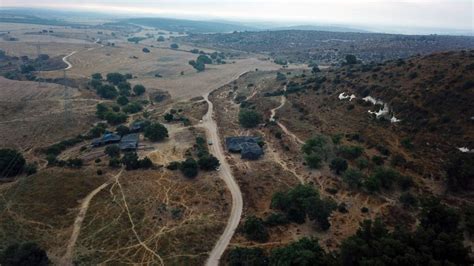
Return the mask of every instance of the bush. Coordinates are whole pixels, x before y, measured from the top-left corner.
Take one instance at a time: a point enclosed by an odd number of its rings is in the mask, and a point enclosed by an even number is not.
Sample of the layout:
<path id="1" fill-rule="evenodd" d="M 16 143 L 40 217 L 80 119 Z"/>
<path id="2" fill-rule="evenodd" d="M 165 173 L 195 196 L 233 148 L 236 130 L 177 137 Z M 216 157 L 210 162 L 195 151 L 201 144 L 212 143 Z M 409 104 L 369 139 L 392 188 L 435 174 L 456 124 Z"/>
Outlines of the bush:
<path id="1" fill-rule="evenodd" d="M 100 169 L 99 168 L 96 172 L 98 176 L 99 174 L 99 176 L 103 175 L 103 171 Z"/>
<path id="2" fill-rule="evenodd" d="M 312 154 L 306 155 L 304 157 L 305 161 L 308 166 L 309 167 L 313 169 L 319 169 L 322 165 L 322 160 L 321 156 L 315 153 L 310 153 Z"/>
<path id="3" fill-rule="evenodd" d="M 22 172 L 26 162 L 22 154 L 19 152 L 15 150 L 11 149 L 0 149 L 0 178 L 5 177 L 12 177 L 17 175 L 21 173 Z"/>
<path id="4" fill-rule="evenodd" d="M 173 49 L 178 49 L 179 47 L 179 45 L 175 43 L 174 43 L 170 45 L 170 48 Z"/>
<path id="5" fill-rule="evenodd" d="M 162 36 L 160 35 L 157 39 L 158 42 L 164 42 L 165 40 L 164 36 Z"/>
<path id="6" fill-rule="evenodd" d="M 122 95 L 117 98 L 117 103 L 122 106 L 127 105 L 129 102 L 128 98 Z"/>
<path id="7" fill-rule="evenodd" d="M 201 62 L 197 62 L 193 60 L 190 60 L 189 63 L 194 68 L 199 72 L 201 72 L 205 70 L 205 64 Z"/>
<path id="8" fill-rule="evenodd" d="M 35 174 L 37 171 L 37 166 L 36 164 L 32 164 L 30 163 L 25 165 L 24 170 L 25 174 L 28 176 Z"/>
<path id="9" fill-rule="evenodd" d="M 120 167 L 121 163 L 121 160 L 118 158 L 111 158 L 109 161 L 109 167 L 116 168 Z"/>
<path id="10" fill-rule="evenodd" d="M 49 265 L 49 260 L 46 252 L 35 243 L 27 242 L 28 243 L 17 244 L 13 244 L 4 249 L 0 255 L 0 265 L 9 266 L 27 266 L 31 265 L 38 266 L 45 266 Z"/>
<path id="11" fill-rule="evenodd" d="M 168 122 L 169 122 L 173 121 L 174 117 L 174 115 L 170 113 L 166 113 L 164 116 L 164 119 Z"/>
<path id="12" fill-rule="evenodd" d="M 113 99 L 117 97 L 118 95 L 118 93 L 115 87 L 107 84 L 106 84 L 97 88 L 97 94 L 101 97 L 107 99 Z"/>
<path id="13" fill-rule="evenodd" d="M 135 152 L 126 152 L 121 161 L 125 166 L 125 169 L 128 170 L 134 170 L 139 168 L 140 167 L 139 163 L 138 156 Z"/>
<path id="14" fill-rule="evenodd" d="M 165 167 L 168 169 L 173 171 L 179 169 L 180 165 L 180 162 L 174 161 L 170 163 Z"/>
<path id="15" fill-rule="evenodd" d="M 341 158 L 336 158 L 332 160 L 330 164 L 330 169 L 336 172 L 336 174 L 340 174 L 340 172 L 344 172 L 347 169 L 348 165 L 346 160 Z"/>
<path id="16" fill-rule="evenodd" d="M 117 145 L 109 145 L 111 146 L 107 146 L 104 151 L 110 158 L 116 158 L 120 157 L 120 147 Z"/>
<path id="17" fill-rule="evenodd" d="M 128 117 L 126 114 L 122 113 L 107 112 L 105 115 L 105 119 L 108 123 L 112 125 L 117 125 L 126 122 Z"/>
<path id="18" fill-rule="evenodd" d="M 297 241 L 285 246 L 273 249 L 270 256 L 270 265 L 310 265 L 315 266 L 336 265 L 333 261 L 332 257 L 324 252 L 324 251 L 320 246 L 317 239 L 311 239 L 304 237 Z"/>
<path id="19" fill-rule="evenodd" d="M 141 160 L 139 160 L 139 168 L 146 169 L 152 168 L 153 166 L 153 162 L 147 157 L 146 157 Z"/>
<path id="20" fill-rule="evenodd" d="M 269 237 L 269 235 L 266 228 L 263 223 L 262 219 L 256 217 L 252 215 L 247 218 L 244 222 L 242 228 L 243 233 L 245 234 L 247 239 L 259 242 L 264 242 L 268 241 Z"/>
<path id="21" fill-rule="evenodd" d="M 72 158 L 74 159 L 69 159 L 66 161 L 66 165 L 71 168 L 75 168 L 78 169 L 82 167 L 83 165 L 83 160 L 79 158 Z"/>
<path id="22" fill-rule="evenodd" d="M 144 132 L 144 136 L 151 140 L 152 142 L 160 141 L 168 137 L 168 131 L 165 126 L 157 122 L 155 123 L 153 123 L 146 127 Z"/>
<path id="23" fill-rule="evenodd" d="M 122 82 L 124 82 L 126 81 L 126 77 L 123 75 L 119 73 L 108 73 L 106 76 L 107 81 L 115 85 L 117 85 Z"/>
<path id="24" fill-rule="evenodd" d="M 128 134 L 130 133 L 130 129 L 127 126 L 123 125 L 119 125 L 118 127 L 117 125 L 116 132 L 117 134 L 123 137 L 123 136 Z"/>
<path id="25" fill-rule="evenodd" d="M 265 222 L 266 225 L 269 226 L 273 226 L 284 225 L 289 223 L 289 221 L 285 214 L 277 212 L 274 212 L 272 213 L 266 217 Z"/>
<path id="26" fill-rule="evenodd" d="M 212 155 L 210 153 L 199 158 L 198 161 L 199 168 L 202 170 L 208 170 L 206 171 L 215 170 L 220 166 L 220 163 L 218 159 Z"/>
<path id="27" fill-rule="evenodd" d="M 365 177 L 363 173 L 361 171 L 351 168 L 349 168 L 343 175 L 343 181 L 347 183 L 351 188 L 356 188 L 360 187 L 361 184 Z"/>
<path id="28" fill-rule="evenodd" d="M 106 114 L 109 110 L 109 109 L 104 103 L 100 103 L 96 105 L 96 113 L 97 117 L 102 118 L 100 119 L 104 119 Z"/>
<path id="29" fill-rule="evenodd" d="M 357 59 L 355 55 L 349 54 L 348 55 L 347 54 L 345 58 L 346 60 L 346 64 L 351 65 L 353 64 L 357 64 Z"/>
<path id="30" fill-rule="evenodd" d="M 264 252 L 264 250 L 260 248 L 253 248 L 237 247 L 230 250 L 228 255 L 227 260 L 228 265 L 233 266 L 268 266 L 268 259 Z"/>
<path id="31" fill-rule="evenodd" d="M 330 225 L 328 219 L 332 211 L 336 208 L 336 204 L 331 200 L 321 199 L 317 190 L 310 185 L 299 185 L 286 192 L 278 192 L 272 195 L 271 208 L 283 211 L 287 216 L 288 220 L 301 224 L 305 222 L 306 216 L 308 216 L 310 220 L 317 222 L 321 229 L 326 230 L 328 229 Z"/>
<path id="32" fill-rule="evenodd" d="M 372 162 L 379 166 L 384 164 L 385 159 L 384 158 L 380 156 L 374 155 L 372 158 Z"/>
<path id="33" fill-rule="evenodd" d="M 102 80 L 93 79 L 89 82 L 89 86 L 91 86 L 88 88 L 91 88 L 97 91 L 99 87 L 101 87 L 103 85 L 101 81 Z"/>
<path id="34" fill-rule="evenodd" d="M 199 55 L 196 61 L 197 63 L 208 64 L 212 64 L 212 59 L 210 58 L 206 55 L 200 54 L 202 55 Z"/>
<path id="35" fill-rule="evenodd" d="M 145 47 L 141 50 L 145 53 L 150 53 L 150 50 L 147 48 Z"/>
<path id="36" fill-rule="evenodd" d="M 332 152 L 332 144 L 331 140 L 327 137 L 323 135 L 317 135 L 306 141 L 304 145 L 302 147 L 302 151 L 307 155 L 315 154 L 319 156 L 322 160 L 326 160 L 331 156 Z"/>
<path id="37" fill-rule="evenodd" d="M 95 73 L 91 75 L 91 78 L 94 80 L 102 80 L 103 78 L 101 74 L 102 73 Z"/>
<path id="38" fill-rule="evenodd" d="M 359 146 L 340 146 L 338 152 L 341 157 L 351 160 L 355 159 L 361 156 L 365 149 Z"/>
<path id="39" fill-rule="evenodd" d="M 363 158 L 358 158 L 356 161 L 356 166 L 361 170 L 367 168 L 369 165 L 369 161 L 367 159 Z"/>
<path id="40" fill-rule="evenodd" d="M 458 152 L 452 156 L 445 165 L 444 168 L 446 172 L 447 178 L 447 183 L 448 187 L 451 191 L 468 190 L 472 189 L 472 179 L 474 176 L 474 154 Z"/>
<path id="41" fill-rule="evenodd" d="M 241 109 L 239 113 L 239 121 L 241 125 L 245 128 L 252 128 L 258 125 L 262 120 L 262 115 L 259 113 L 255 111 L 246 109 Z"/>
<path id="42" fill-rule="evenodd" d="M 135 85 L 133 88 L 134 94 L 138 96 L 139 96 L 145 93 L 146 89 L 143 85 L 138 84 L 139 85 Z"/>
<path id="43" fill-rule="evenodd" d="M 189 158 L 187 159 L 181 163 L 180 162 L 179 168 L 184 175 L 189 178 L 193 178 L 197 176 L 198 172 L 198 166 L 197 162 L 193 159 L 191 158 Z"/>
<path id="44" fill-rule="evenodd" d="M 141 104 L 137 102 L 132 102 L 123 107 L 123 111 L 126 113 L 131 113 L 129 114 L 137 113 L 143 110 L 143 108 Z"/>
<path id="45" fill-rule="evenodd" d="M 418 203 L 418 201 L 414 195 L 409 192 L 405 192 L 404 194 L 403 192 L 399 198 L 399 201 L 402 203 L 405 208 L 412 207 L 416 207 Z"/>
<path id="46" fill-rule="evenodd" d="M 131 91 L 132 89 L 130 83 L 126 82 L 122 82 L 118 84 L 117 87 L 121 96 L 129 97 L 131 95 Z"/>

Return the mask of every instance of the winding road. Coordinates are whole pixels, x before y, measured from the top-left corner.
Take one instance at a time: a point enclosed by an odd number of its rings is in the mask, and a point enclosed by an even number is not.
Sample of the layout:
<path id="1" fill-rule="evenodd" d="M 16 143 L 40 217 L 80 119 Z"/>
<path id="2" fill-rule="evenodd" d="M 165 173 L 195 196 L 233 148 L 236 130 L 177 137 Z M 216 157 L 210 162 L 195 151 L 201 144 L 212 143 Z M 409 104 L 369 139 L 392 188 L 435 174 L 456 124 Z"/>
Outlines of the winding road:
<path id="1" fill-rule="evenodd" d="M 220 175 L 226 184 L 231 193 L 232 199 L 232 206 L 231 211 L 225 230 L 212 250 L 206 263 L 207 266 L 217 266 L 222 255 L 229 244 L 235 231 L 238 226 L 242 214 L 243 206 L 243 198 L 239 187 L 233 176 L 229 165 L 226 160 L 219 136 L 216 122 L 213 119 L 213 103 L 208 99 L 209 93 L 203 96 L 208 105 L 208 112 L 204 116 L 202 126 L 207 129 L 208 139 L 211 140 L 214 145 L 210 146 L 210 151 L 220 160 Z"/>
<path id="2" fill-rule="evenodd" d="M 76 53 L 78 52 L 76 51 L 74 51 L 69 54 L 63 57 L 62 60 L 64 62 L 68 65 L 64 70 L 68 70 L 72 68 L 72 64 L 68 61 L 67 62 L 67 58 L 75 54 Z"/>
<path id="3" fill-rule="evenodd" d="M 288 131 L 287 127 L 282 124 L 275 119 L 276 111 L 284 106 L 286 102 L 286 96 L 281 94 L 280 105 L 275 108 L 271 109 L 271 115 L 270 120 L 271 122 L 275 122 L 283 131 L 285 134 L 291 136 L 296 142 L 300 144 L 304 144 L 304 142 L 293 133 L 289 130 Z M 286 93 L 287 87 L 285 84 L 284 90 Z"/>

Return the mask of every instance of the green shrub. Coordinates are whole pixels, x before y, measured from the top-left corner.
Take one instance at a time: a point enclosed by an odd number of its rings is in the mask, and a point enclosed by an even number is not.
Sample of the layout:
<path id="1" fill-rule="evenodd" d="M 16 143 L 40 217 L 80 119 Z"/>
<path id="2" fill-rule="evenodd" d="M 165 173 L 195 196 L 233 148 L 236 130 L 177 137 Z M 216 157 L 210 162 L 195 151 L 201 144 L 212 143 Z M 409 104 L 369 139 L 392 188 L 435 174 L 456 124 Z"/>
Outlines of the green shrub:
<path id="1" fill-rule="evenodd" d="M 319 155 L 315 153 L 312 153 L 304 156 L 307 166 L 313 169 L 317 169 L 321 168 L 323 160 L 320 155 Z"/>
<path id="2" fill-rule="evenodd" d="M 0 254 L 0 265 L 9 266 L 27 266 L 31 265 L 38 266 L 46 266 L 50 264 L 48 257 L 46 252 L 35 243 L 31 242 L 19 244 L 13 244 L 5 248 Z"/>
<path id="3" fill-rule="evenodd" d="M 110 145 L 106 147 L 104 151 L 110 158 L 116 158 L 120 157 L 120 147 L 117 145 Z"/>
<path id="4" fill-rule="evenodd" d="M 273 226 L 284 225 L 289 223 L 289 221 L 285 214 L 278 212 L 273 212 L 265 218 L 265 224 L 268 226 Z"/>
<path id="5" fill-rule="evenodd" d="M 21 173 L 22 172 L 26 162 L 22 154 L 19 152 L 15 150 L 11 149 L 0 149 L 0 178 L 7 177 L 12 177 L 17 175 Z"/>
<path id="6" fill-rule="evenodd" d="M 239 124 L 245 128 L 252 128 L 257 126 L 257 125 L 261 123 L 262 119 L 262 115 L 259 113 L 255 111 L 247 109 L 241 109 L 239 113 Z"/>
<path id="7" fill-rule="evenodd" d="M 416 207 L 418 203 L 418 201 L 414 195 L 409 192 L 403 192 L 399 198 L 399 201 L 402 203 L 405 208 L 412 207 Z"/>
<path id="8" fill-rule="evenodd" d="M 146 127 L 144 132 L 144 136 L 154 142 L 163 140 L 164 139 L 168 137 L 168 131 L 166 127 L 161 124 L 157 122 L 155 122 Z"/>
<path id="9" fill-rule="evenodd" d="M 143 85 L 137 84 L 139 85 L 135 85 L 133 88 L 133 90 L 134 94 L 139 96 L 145 93 L 146 89 Z"/>
<path id="10" fill-rule="evenodd" d="M 351 160 L 355 159 L 359 157 L 363 154 L 364 150 L 365 149 L 359 146 L 340 146 L 338 152 L 341 157 Z"/>
<path id="11" fill-rule="evenodd" d="M 346 160 L 341 158 L 335 158 L 331 161 L 330 165 L 330 169 L 336 172 L 336 174 L 340 174 L 340 172 L 344 172 L 348 167 L 348 164 Z"/>
<path id="12" fill-rule="evenodd" d="M 356 188 L 360 187 L 362 183 L 365 178 L 364 174 L 360 171 L 356 169 L 350 168 L 349 169 L 345 171 L 342 177 L 344 182 L 345 182 L 352 188 Z"/>
<path id="13" fill-rule="evenodd" d="M 193 159 L 191 158 L 189 158 L 184 161 L 180 163 L 179 168 L 184 175 L 189 178 L 193 178 L 197 176 L 198 172 L 198 166 L 197 162 Z"/>
<path id="14" fill-rule="evenodd" d="M 252 216 L 247 217 L 242 226 L 242 230 L 244 234 L 245 234 L 247 239 L 259 242 L 264 242 L 268 241 L 269 237 L 269 235 L 262 219 L 256 217 L 252 215 Z"/>

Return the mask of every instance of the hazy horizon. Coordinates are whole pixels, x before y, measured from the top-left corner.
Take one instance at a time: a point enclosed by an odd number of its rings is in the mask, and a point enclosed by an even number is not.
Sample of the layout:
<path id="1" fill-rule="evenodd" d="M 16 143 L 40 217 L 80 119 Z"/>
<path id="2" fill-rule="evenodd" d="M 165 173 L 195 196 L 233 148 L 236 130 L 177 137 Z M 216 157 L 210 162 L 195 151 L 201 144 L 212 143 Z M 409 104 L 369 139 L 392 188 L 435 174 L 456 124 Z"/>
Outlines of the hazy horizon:
<path id="1" fill-rule="evenodd" d="M 472 1 L 468 0 L 439 0 L 435 1 L 419 0 L 389 1 L 373 0 L 360 2 L 352 0 L 335 0 L 331 1 L 309 0 L 297 0 L 290 3 L 280 0 L 258 0 L 254 1 L 242 0 L 233 1 L 229 0 L 214 1 L 204 0 L 165 0 L 157 1 L 141 0 L 137 1 L 119 0 L 104 0 L 88 1 L 72 0 L 68 1 L 48 0 L 40 2 L 29 0 L 3 0 L 1 7 L 61 9 L 65 10 L 86 11 L 119 14 L 131 16 L 159 16 L 214 20 L 225 20 L 247 22 L 276 22 L 284 24 L 335 24 L 359 26 L 371 26 L 378 30 L 388 27 L 409 30 L 413 28 L 429 28 L 473 31 L 473 15 L 474 11 Z"/>

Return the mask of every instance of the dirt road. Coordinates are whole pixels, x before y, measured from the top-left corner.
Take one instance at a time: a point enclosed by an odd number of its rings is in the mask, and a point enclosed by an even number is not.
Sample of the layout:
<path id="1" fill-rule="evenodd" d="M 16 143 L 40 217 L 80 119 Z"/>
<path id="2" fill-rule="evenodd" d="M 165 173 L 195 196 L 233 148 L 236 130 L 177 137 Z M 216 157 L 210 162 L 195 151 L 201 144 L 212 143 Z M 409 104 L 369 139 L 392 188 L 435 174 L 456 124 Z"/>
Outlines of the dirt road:
<path id="1" fill-rule="evenodd" d="M 63 57 L 62 60 L 64 62 L 68 65 L 64 70 L 68 70 L 72 68 L 72 64 L 68 61 L 67 62 L 67 58 L 75 54 L 76 53 L 78 52 L 76 51 L 74 51 L 69 54 Z"/>
<path id="2" fill-rule="evenodd" d="M 206 263 L 207 266 L 217 266 L 222 255 L 230 242 L 235 231 L 239 223 L 242 214 L 243 204 L 243 198 L 239 187 L 232 175 L 230 167 L 227 162 L 225 156 L 218 133 L 217 125 L 213 118 L 213 103 L 208 99 L 209 93 L 203 96 L 208 104 L 208 111 L 204 117 L 202 125 L 207 131 L 208 139 L 212 141 L 213 145 L 210 148 L 211 152 L 220 160 L 220 175 L 226 184 L 232 195 L 232 206 L 230 216 L 228 220 L 226 228 L 213 249 L 210 254 L 207 262 Z"/>
<path id="3" fill-rule="evenodd" d="M 106 187 L 111 184 L 113 180 L 119 177 L 122 174 L 123 168 L 118 174 L 100 186 L 95 189 L 85 197 L 82 201 L 79 212 L 74 222 L 73 229 L 71 236 L 68 242 L 66 252 L 62 259 L 63 265 L 73 265 L 72 258 L 73 260 L 73 254 L 74 248 L 81 230 L 82 225 L 91 201 L 94 197 L 97 194 Z"/>

